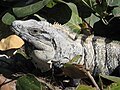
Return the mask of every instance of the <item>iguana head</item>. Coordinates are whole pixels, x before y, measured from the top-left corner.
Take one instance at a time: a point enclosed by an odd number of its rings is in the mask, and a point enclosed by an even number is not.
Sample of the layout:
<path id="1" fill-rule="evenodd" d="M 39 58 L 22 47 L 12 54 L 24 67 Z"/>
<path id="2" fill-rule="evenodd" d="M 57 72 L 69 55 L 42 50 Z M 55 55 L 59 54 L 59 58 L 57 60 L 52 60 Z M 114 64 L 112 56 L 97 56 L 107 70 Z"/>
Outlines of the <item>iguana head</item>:
<path id="1" fill-rule="evenodd" d="M 70 34 L 67 27 L 65 27 L 61 25 L 55 24 L 53 25 L 49 23 L 46 21 L 27 20 L 26 21 L 17 20 L 12 23 L 12 31 L 16 33 L 18 35 L 23 39 L 30 43 L 35 48 L 31 48 L 30 56 L 34 59 L 35 63 L 37 63 L 37 67 L 41 69 L 43 71 L 47 71 L 42 69 L 45 67 L 46 69 L 46 66 L 48 71 L 49 67 L 47 62 L 52 61 L 54 61 L 60 64 L 68 62 L 71 59 L 76 55 L 81 54 L 82 52 L 81 44 L 77 44 L 78 42 L 73 40 L 74 34 Z M 58 66 L 60 66 L 59 64 Z"/>
<path id="2" fill-rule="evenodd" d="M 64 33 L 68 33 L 67 29 L 66 27 L 66 31 L 62 29 L 65 29 L 65 26 L 64 28 L 60 25 L 59 24 L 55 24 L 53 25 L 49 23 L 46 21 L 41 21 L 31 20 L 33 19 L 25 21 L 18 20 L 13 22 L 12 24 L 12 28 L 14 32 L 23 38 L 27 40 L 27 39 L 26 35 L 31 36 L 33 36 L 35 38 L 40 38 L 44 39 L 42 38 L 46 39 L 44 38 L 48 39 L 53 38 L 59 35 L 60 34 L 62 34 L 60 35 L 64 37 L 68 36 Z"/>
<path id="3" fill-rule="evenodd" d="M 18 21 L 14 21 L 12 24 L 12 29 L 16 34 L 20 36 L 27 41 L 29 41 L 30 42 L 32 38 L 32 40 L 36 40 L 40 39 L 38 40 L 48 39 L 46 41 L 50 40 L 52 38 L 48 32 L 47 30 L 50 29 L 46 27 L 50 27 L 51 23 L 50 25 L 49 23 L 44 21 L 38 22 L 35 20 L 29 20 L 25 21 L 17 20 Z"/>

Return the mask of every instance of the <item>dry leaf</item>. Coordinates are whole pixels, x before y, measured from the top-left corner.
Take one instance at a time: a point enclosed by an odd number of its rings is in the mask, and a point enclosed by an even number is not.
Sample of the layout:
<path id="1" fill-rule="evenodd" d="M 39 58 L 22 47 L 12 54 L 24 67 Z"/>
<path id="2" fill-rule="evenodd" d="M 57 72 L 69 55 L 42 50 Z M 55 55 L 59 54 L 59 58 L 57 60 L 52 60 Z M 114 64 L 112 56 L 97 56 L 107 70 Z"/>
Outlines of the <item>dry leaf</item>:
<path id="1" fill-rule="evenodd" d="M 15 82 L 17 81 L 13 80 L 15 81 L 10 81 L 10 79 L 5 78 L 1 73 L 0 76 L 0 87 L 1 85 L 0 90 L 16 90 L 16 83 Z M 7 84 L 7 82 L 8 82 L 8 83 Z"/>
<path id="2" fill-rule="evenodd" d="M 21 38 L 16 35 L 12 35 L 8 36 L 8 37 L 1 40 L 0 43 L 0 50 L 3 51 L 11 49 L 17 49 L 23 46 L 24 42 Z"/>
<path id="3" fill-rule="evenodd" d="M 86 73 L 88 71 L 86 70 L 84 65 L 71 64 L 67 66 L 62 68 L 63 72 L 68 76 L 74 79 L 85 78 L 87 78 L 88 77 Z"/>

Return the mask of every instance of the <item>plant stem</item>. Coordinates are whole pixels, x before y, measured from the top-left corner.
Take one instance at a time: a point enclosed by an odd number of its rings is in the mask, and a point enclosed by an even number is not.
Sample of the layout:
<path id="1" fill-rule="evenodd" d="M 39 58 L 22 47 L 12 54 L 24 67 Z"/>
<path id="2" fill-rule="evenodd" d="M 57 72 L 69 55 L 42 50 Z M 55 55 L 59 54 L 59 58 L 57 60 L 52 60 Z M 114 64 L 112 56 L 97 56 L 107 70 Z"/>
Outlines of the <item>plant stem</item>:
<path id="1" fill-rule="evenodd" d="M 100 89 L 96 82 L 88 70 L 87 73 L 87 74 L 96 88 L 97 90 L 101 90 Z"/>

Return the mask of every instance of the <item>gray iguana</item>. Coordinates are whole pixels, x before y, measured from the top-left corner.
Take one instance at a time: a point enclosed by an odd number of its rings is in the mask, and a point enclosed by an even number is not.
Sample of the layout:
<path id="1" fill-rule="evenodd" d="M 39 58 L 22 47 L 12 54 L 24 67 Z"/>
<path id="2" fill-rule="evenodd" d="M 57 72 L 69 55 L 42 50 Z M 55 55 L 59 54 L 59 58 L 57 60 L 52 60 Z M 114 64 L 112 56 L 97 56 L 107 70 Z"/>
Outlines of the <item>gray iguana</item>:
<path id="1" fill-rule="evenodd" d="M 119 65 L 120 59 L 120 42 L 118 41 L 113 41 L 105 38 L 92 35 L 87 37 L 87 36 L 81 34 L 76 37 L 76 34 L 72 32 L 68 26 L 56 24 L 52 24 L 46 21 L 38 21 L 34 20 L 30 19 L 32 20 L 20 21 L 22 20 L 17 20 L 12 23 L 12 31 L 16 33 L 18 35 L 23 39 L 30 43 L 30 46 L 28 46 L 29 50 L 29 56 L 33 58 L 33 62 L 37 68 L 41 69 L 41 71 L 46 72 L 44 71 L 50 70 L 51 66 L 50 62 L 51 63 L 58 67 L 62 67 L 63 64 L 69 62 L 73 57 L 77 55 L 81 55 L 81 59 L 75 62 L 77 64 L 86 65 L 86 68 L 90 69 L 94 75 L 95 74 L 101 73 L 104 74 L 109 74 Z"/>

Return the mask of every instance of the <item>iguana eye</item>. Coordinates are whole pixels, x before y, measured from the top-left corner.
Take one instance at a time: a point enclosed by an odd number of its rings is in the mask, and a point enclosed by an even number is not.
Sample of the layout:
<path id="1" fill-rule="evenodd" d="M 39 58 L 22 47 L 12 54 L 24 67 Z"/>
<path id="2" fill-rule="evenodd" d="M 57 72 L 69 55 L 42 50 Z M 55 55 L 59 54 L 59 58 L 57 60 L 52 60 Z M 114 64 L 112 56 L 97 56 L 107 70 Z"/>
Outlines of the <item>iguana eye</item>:
<path id="1" fill-rule="evenodd" d="M 37 30 L 33 30 L 34 34 L 35 33 L 39 32 Z"/>
<path id="2" fill-rule="evenodd" d="M 29 32 L 29 34 L 34 35 L 38 33 L 38 30 L 36 29 L 30 29 Z"/>

